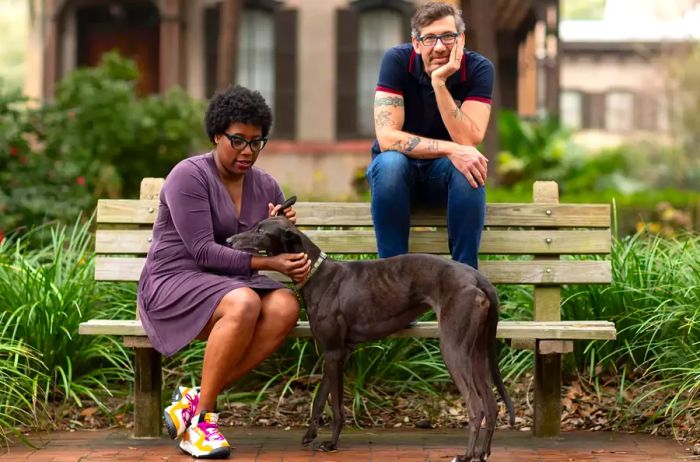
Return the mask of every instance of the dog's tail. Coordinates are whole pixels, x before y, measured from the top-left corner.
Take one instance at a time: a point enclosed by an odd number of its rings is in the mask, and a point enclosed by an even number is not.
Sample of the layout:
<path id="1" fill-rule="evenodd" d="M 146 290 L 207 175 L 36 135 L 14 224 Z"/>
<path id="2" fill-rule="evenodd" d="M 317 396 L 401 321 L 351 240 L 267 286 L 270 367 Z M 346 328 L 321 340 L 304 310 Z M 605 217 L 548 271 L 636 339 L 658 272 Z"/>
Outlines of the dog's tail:
<path id="1" fill-rule="evenodd" d="M 493 381 L 496 386 L 498 391 L 506 406 L 509 416 L 509 423 L 512 428 L 515 424 L 515 415 L 514 406 L 503 382 L 499 366 L 496 348 L 496 334 L 499 317 L 499 300 L 497 291 L 491 286 L 484 290 L 487 294 L 491 305 L 489 311 L 487 319 L 489 334 L 489 339 L 493 339 L 489 343 L 489 359 L 491 372 Z"/>

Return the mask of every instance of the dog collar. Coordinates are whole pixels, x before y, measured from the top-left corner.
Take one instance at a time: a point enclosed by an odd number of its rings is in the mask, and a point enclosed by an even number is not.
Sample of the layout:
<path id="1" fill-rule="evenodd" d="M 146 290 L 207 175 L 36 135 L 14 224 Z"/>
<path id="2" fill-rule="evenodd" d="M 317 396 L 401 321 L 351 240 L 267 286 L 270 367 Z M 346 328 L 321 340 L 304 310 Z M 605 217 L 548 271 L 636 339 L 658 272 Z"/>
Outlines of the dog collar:
<path id="1" fill-rule="evenodd" d="M 317 259 L 310 271 L 308 276 L 307 277 L 302 283 L 297 285 L 297 288 L 300 289 L 307 283 L 318 269 L 323 262 L 327 258 L 327 254 L 325 254 L 322 250 Z"/>

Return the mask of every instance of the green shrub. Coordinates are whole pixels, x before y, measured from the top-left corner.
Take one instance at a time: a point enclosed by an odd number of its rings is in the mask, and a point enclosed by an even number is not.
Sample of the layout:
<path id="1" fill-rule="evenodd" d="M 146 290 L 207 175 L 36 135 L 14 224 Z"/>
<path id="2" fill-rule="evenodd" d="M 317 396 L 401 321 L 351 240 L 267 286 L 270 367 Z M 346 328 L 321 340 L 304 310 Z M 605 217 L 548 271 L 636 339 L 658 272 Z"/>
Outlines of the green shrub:
<path id="1" fill-rule="evenodd" d="M 143 98 L 136 96 L 135 85 L 138 75 L 135 63 L 108 52 L 97 67 L 74 70 L 58 83 L 54 101 L 33 110 L 18 92 L 0 91 L 0 173 L 0 232 L 6 234 L 19 228 L 28 229 L 48 221 L 71 223 L 81 213 L 94 209 L 98 197 L 138 197 L 140 179 L 145 177 L 165 176 L 178 161 L 203 150 L 209 145 L 203 128 L 204 103 L 190 98 L 180 89 L 174 89 L 163 95 L 153 95 Z"/>
<path id="2" fill-rule="evenodd" d="M 46 151 L 50 158 L 69 160 L 70 175 L 83 177 L 88 188 L 95 190 L 95 196 L 126 197 L 137 197 L 141 178 L 151 176 L 164 176 L 180 160 L 204 148 L 207 144 L 203 126 L 204 104 L 192 99 L 180 89 L 174 89 L 163 95 L 151 95 L 141 99 L 135 92 L 138 73 L 135 63 L 112 52 L 105 54 L 98 67 L 79 69 L 66 76 L 57 86 L 55 103 L 44 108 L 44 124 L 42 134 Z"/>
<path id="3" fill-rule="evenodd" d="M 88 222 L 83 224 L 77 223 L 71 228 L 56 226 L 49 229 L 50 240 L 39 247 L 31 247 L 26 243 L 32 240 L 31 235 L 9 236 L 0 245 L 0 337 L 13 345 L 21 344 L 37 354 L 46 371 L 37 378 L 36 387 L 25 389 L 34 393 L 26 398 L 34 402 L 48 401 L 81 404 L 82 399 L 89 398 L 99 402 L 99 397 L 110 393 L 114 385 L 120 382 L 127 383 L 134 379 L 129 355 L 115 337 L 102 338 L 78 335 L 79 322 L 96 317 L 104 318 L 133 317 L 133 309 L 127 309 L 124 296 L 114 292 L 113 287 L 99 285 L 94 281 L 93 246 Z"/>
<path id="4" fill-rule="evenodd" d="M 638 421 L 641 415 L 650 423 L 658 422 L 660 418 L 668 417 L 672 421 L 682 413 L 700 418 L 700 403 L 697 399 L 700 388 L 700 275 L 700 235 L 687 235 L 677 239 L 668 239 L 645 232 L 614 241 L 612 256 L 613 280 L 612 285 L 571 287 L 566 292 L 563 314 L 567 319 L 606 319 L 614 321 L 618 330 L 618 339 L 613 342 L 593 342 L 576 349 L 575 359 L 580 372 L 587 371 L 596 381 L 601 371 L 621 378 L 619 395 L 624 396 L 625 381 L 636 380 L 644 384 L 645 393 L 626 405 L 623 417 Z"/>

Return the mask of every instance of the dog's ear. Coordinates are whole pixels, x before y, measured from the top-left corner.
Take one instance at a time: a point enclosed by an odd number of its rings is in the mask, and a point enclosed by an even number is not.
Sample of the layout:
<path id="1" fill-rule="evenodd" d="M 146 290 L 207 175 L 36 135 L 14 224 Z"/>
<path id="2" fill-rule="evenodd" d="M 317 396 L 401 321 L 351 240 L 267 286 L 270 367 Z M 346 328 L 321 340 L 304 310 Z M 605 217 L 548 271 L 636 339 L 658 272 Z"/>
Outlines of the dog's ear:
<path id="1" fill-rule="evenodd" d="M 290 229 L 286 229 L 282 237 L 282 242 L 285 252 L 290 253 L 298 253 L 303 251 L 303 245 L 301 237 L 298 233 Z"/>

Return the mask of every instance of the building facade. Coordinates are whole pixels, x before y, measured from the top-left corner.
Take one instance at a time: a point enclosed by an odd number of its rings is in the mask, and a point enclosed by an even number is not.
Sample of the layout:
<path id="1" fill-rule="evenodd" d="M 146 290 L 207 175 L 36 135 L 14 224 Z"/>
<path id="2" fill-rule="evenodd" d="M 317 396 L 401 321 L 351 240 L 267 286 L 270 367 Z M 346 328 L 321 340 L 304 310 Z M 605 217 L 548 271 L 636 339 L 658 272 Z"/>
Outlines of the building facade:
<path id="1" fill-rule="evenodd" d="M 276 176 L 287 189 L 304 197 L 351 198 L 368 162 L 373 130 L 372 102 L 381 56 L 389 46 L 410 40 L 410 17 L 419 1 L 392 0 L 32 0 L 31 34 L 26 94 L 50 100 L 56 82 L 73 69 L 96 64 L 103 53 L 115 48 L 135 61 L 142 75 L 137 90 L 143 94 L 165 91 L 172 86 L 182 86 L 192 97 L 204 99 L 232 81 L 259 90 L 271 105 L 275 115 L 273 139 L 259 159 L 259 165 Z M 559 107 L 558 0 L 453 0 L 463 10 L 467 25 L 467 46 L 489 57 L 496 65 L 497 81 L 494 97 L 494 118 L 501 106 L 532 115 L 543 111 L 557 114 Z M 499 150 L 496 129 L 490 129 L 485 147 L 492 157 Z"/>

